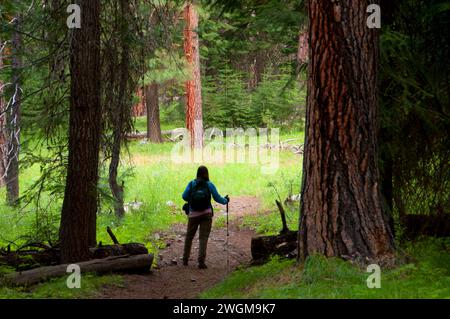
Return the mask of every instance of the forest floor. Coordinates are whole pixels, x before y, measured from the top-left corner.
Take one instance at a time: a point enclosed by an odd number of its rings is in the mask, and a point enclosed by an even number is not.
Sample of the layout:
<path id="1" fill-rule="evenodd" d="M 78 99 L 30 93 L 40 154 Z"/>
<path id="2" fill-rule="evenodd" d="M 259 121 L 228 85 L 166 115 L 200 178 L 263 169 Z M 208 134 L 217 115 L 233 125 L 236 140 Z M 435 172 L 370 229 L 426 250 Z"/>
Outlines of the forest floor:
<path id="1" fill-rule="evenodd" d="M 228 249 L 229 263 L 227 263 L 227 247 L 226 243 L 227 235 L 225 220 L 226 214 L 224 206 L 215 206 L 215 213 L 213 226 L 208 243 L 206 263 L 209 269 L 197 269 L 198 241 L 198 231 L 194 240 L 188 266 L 183 266 L 181 258 L 183 254 L 184 238 L 186 231 L 186 225 L 176 224 L 170 230 L 163 233 L 161 237 L 166 243 L 166 248 L 160 251 L 158 261 L 158 266 L 147 275 L 123 275 L 124 285 L 120 287 L 105 287 L 99 293 L 98 298 L 113 299 L 160 299 L 197 298 L 201 292 L 214 286 L 228 276 L 232 271 L 241 266 L 249 265 L 251 261 L 251 239 L 256 233 L 252 230 L 242 227 L 243 216 L 257 214 L 260 203 L 257 197 L 249 196 L 239 196 L 231 199 L 229 206 L 229 240 Z"/>

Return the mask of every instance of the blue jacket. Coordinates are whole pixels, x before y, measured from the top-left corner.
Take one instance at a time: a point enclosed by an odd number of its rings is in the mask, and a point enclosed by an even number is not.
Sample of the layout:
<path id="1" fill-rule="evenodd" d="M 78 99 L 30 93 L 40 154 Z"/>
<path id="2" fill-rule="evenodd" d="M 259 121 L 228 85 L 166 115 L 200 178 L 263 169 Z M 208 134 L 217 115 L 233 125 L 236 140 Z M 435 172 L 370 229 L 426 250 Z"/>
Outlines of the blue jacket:
<path id="1" fill-rule="evenodd" d="M 228 203 L 227 199 L 221 196 L 218 192 L 215 186 L 212 182 L 208 181 L 207 183 L 213 199 L 217 202 L 224 205 Z M 182 195 L 183 199 L 188 202 L 190 193 L 192 188 L 197 184 L 197 180 L 193 179 L 195 180 L 190 181 L 187 186 Z"/>

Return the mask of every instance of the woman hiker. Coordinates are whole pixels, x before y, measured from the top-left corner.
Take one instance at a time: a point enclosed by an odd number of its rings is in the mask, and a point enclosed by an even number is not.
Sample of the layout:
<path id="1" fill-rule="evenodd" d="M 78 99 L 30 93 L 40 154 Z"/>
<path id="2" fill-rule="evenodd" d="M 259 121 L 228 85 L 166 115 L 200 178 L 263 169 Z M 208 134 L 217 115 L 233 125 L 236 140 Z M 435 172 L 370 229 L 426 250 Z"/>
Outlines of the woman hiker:
<path id="1" fill-rule="evenodd" d="M 200 227 L 199 236 L 199 244 L 198 267 L 201 269 L 207 269 L 205 262 L 208 238 L 211 230 L 213 213 L 213 209 L 211 203 L 211 196 L 217 202 L 224 205 L 228 203 L 229 199 L 228 195 L 223 197 L 219 194 L 214 184 L 209 179 L 208 169 L 204 166 L 200 166 L 197 171 L 197 176 L 195 180 L 190 181 L 182 195 L 183 199 L 188 202 L 183 208 L 188 216 L 188 223 L 185 241 L 183 259 L 183 265 L 187 266 L 189 259 L 192 243 L 198 227 Z"/>

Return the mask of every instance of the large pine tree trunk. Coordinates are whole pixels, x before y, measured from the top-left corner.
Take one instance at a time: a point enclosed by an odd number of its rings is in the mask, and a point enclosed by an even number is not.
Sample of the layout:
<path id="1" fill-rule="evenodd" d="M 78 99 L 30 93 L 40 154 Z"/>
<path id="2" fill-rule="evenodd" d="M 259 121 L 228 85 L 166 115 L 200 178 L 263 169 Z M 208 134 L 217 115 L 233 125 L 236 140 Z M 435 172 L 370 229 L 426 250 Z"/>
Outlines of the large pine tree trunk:
<path id="1" fill-rule="evenodd" d="M 101 129 L 100 76 L 100 0 L 80 0 L 75 3 L 80 5 L 82 17 L 82 29 L 72 29 L 71 54 L 70 62 L 71 80 L 68 168 L 66 182 L 65 195 L 62 210 L 60 229 L 61 259 L 62 263 L 86 260 L 89 258 L 89 247 L 96 244 L 97 183 L 98 179 L 99 149 Z"/>
<path id="2" fill-rule="evenodd" d="M 147 112 L 147 136 L 150 141 L 154 143 L 161 143 L 162 141 L 160 122 L 159 104 L 158 83 L 153 82 L 145 87 L 145 97 Z"/>
<path id="3" fill-rule="evenodd" d="M 15 16 L 13 24 L 13 28 L 11 61 L 12 65 L 12 80 L 7 90 L 8 94 L 9 102 L 7 106 L 6 114 L 5 118 L 7 147 L 6 148 L 5 178 L 7 202 L 10 205 L 16 205 L 19 197 L 19 159 L 20 137 L 20 124 L 21 92 L 21 84 L 22 60 L 21 56 L 22 38 L 20 30 L 21 20 L 20 16 Z"/>
<path id="4" fill-rule="evenodd" d="M 192 147 L 201 148 L 203 143 L 202 101 L 201 92 L 200 60 L 199 49 L 199 40 L 197 31 L 198 27 L 198 16 L 195 7 L 192 3 L 187 3 L 184 12 L 185 25 L 184 34 L 184 49 L 186 58 L 191 71 L 191 79 L 186 82 L 186 105 L 185 109 L 186 115 L 186 126 L 190 133 Z"/>
<path id="5" fill-rule="evenodd" d="M 378 31 L 366 27 L 368 0 L 348 0 L 334 3 L 330 1 L 309 1 L 309 69 L 306 135 L 303 171 L 302 197 L 299 242 L 299 255 L 302 259 L 309 255 L 316 253 L 353 259 L 366 258 L 377 260 L 391 257 L 393 252 L 393 238 L 382 209 L 377 160 L 377 117 L 378 101 L 377 97 Z"/>

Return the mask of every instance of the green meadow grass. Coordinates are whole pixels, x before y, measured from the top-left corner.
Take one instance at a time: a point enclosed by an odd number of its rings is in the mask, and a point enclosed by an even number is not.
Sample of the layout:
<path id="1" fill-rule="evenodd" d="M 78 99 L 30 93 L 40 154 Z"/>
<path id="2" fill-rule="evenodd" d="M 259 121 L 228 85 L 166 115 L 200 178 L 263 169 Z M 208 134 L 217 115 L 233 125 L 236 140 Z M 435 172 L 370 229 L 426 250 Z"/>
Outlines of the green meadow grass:
<path id="1" fill-rule="evenodd" d="M 51 279 L 47 282 L 30 287 L 11 288 L 9 287 L 0 287 L 0 298 L 7 299 L 25 299 L 34 298 L 38 299 L 57 298 L 57 299 L 96 298 L 100 289 L 108 287 L 123 287 L 123 278 L 118 275 L 110 275 L 98 276 L 91 274 L 86 274 L 82 276 L 81 283 L 81 287 L 72 289 L 67 288 L 66 279 L 65 277 Z"/>
<path id="2" fill-rule="evenodd" d="M 152 234 L 158 231 L 167 229 L 171 224 L 185 221 L 185 216 L 181 209 L 184 202 L 181 195 L 188 182 L 195 177 L 197 167 L 200 163 L 177 164 L 172 162 L 171 153 L 174 143 L 153 144 L 132 141 L 123 153 L 125 167 L 121 171 L 119 179 L 125 181 L 125 203 L 136 201 L 143 203 L 139 210 L 131 211 L 122 219 L 116 218 L 112 212 L 111 203 L 104 203 L 98 216 L 98 240 L 107 243 L 111 240 L 105 231 L 107 225 L 111 227 L 120 241 L 144 242 L 152 249 L 155 243 L 152 239 Z M 279 217 L 275 214 L 266 215 L 268 211 L 276 211 L 274 201 L 278 196 L 276 192 L 284 197 L 288 195 L 288 187 L 292 187 L 295 193 L 299 193 L 300 181 L 300 169 L 301 157 L 289 151 L 282 151 L 280 155 L 280 167 L 275 174 L 263 175 L 259 164 L 237 163 L 225 164 L 201 163 L 208 166 L 211 178 L 222 195 L 229 194 L 231 198 L 243 195 L 251 195 L 256 197 L 262 202 L 261 211 L 261 218 L 268 220 L 273 215 L 273 222 L 279 221 Z M 22 209 L 8 207 L 2 200 L 0 206 L 3 215 L 0 221 L 0 247 L 13 242 L 20 244 L 26 240 L 22 235 L 32 233 L 33 225 L 37 227 L 47 222 L 49 228 L 57 229 L 62 201 L 62 195 L 51 195 L 44 192 L 42 206 L 46 207 L 50 217 L 36 215 L 33 205 Z M 21 191 L 27 188 L 39 177 L 39 170 L 36 165 L 21 172 L 20 181 Z M 257 219 L 253 218 L 247 225 L 257 228 Z M 100 182 L 107 191 L 106 175 L 104 174 Z M 0 198 L 5 198 L 5 191 L 3 187 L 0 191 Z"/>
<path id="3" fill-rule="evenodd" d="M 298 266 L 294 260 L 282 260 L 275 257 L 265 265 L 243 269 L 236 271 L 215 287 L 201 294 L 201 298 L 268 298 L 285 299 L 338 298 L 392 298 L 396 299 L 411 298 L 450 298 L 450 238 L 445 239 L 426 239 L 414 244 L 409 244 L 403 249 L 413 261 L 406 262 L 393 269 L 381 269 L 381 288 L 368 289 L 366 281 L 370 273 L 338 258 L 326 258 L 322 256 L 313 256 L 308 258 L 304 265 Z"/>

